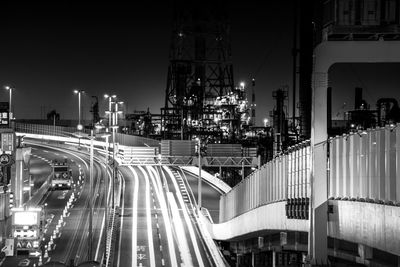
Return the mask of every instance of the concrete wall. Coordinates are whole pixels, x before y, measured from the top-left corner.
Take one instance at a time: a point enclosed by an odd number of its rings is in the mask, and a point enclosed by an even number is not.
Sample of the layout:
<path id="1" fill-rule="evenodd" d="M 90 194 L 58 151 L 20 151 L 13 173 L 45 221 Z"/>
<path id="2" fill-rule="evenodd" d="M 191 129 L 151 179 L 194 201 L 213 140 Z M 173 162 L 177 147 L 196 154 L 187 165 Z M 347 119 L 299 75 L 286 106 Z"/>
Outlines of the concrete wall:
<path id="1" fill-rule="evenodd" d="M 353 201 L 341 201 L 331 200 L 328 205 L 333 205 L 333 213 L 329 213 L 328 229 L 328 233 L 331 237 L 365 245 L 379 249 L 393 254 L 400 255 L 400 207 Z"/>
<path id="2" fill-rule="evenodd" d="M 259 231 L 271 231 L 275 230 L 280 231 L 294 231 L 307 232 L 309 228 L 309 221 L 307 220 L 287 219 L 285 212 L 285 207 L 286 201 L 281 201 L 261 206 L 236 217 L 226 222 L 218 224 L 211 224 L 209 221 L 206 225 L 214 240 L 228 240 Z"/>

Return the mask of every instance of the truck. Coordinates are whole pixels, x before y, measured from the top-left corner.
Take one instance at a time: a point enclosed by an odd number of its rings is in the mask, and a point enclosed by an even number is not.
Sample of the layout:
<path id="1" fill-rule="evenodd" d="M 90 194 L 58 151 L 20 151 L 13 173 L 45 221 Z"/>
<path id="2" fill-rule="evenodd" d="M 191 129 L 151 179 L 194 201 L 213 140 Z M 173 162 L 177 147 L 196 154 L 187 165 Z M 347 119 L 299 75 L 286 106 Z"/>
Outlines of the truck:
<path id="1" fill-rule="evenodd" d="M 73 185 L 73 180 L 72 171 L 69 164 L 67 159 L 64 159 L 66 160 L 62 162 L 55 160 L 52 163 L 52 169 L 51 188 L 52 190 L 63 189 L 71 189 Z"/>

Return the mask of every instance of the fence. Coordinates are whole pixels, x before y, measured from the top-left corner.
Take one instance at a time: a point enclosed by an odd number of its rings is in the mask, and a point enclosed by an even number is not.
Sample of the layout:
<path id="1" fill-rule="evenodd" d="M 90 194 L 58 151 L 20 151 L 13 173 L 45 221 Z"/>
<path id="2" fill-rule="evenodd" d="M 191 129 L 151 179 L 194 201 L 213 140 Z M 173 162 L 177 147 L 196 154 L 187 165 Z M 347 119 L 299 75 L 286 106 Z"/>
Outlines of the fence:
<path id="1" fill-rule="evenodd" d="M 377 200 L 385 202 L 400 202 L 400 129 L 399 124 L 356 133 L 340 136 L 330 139 L 330 154 L 329 197 L 336 198 L 347 198 L 349 199 L 356 198 Z"/>
<path id="2" fill-rule="evenodd" d="M 396 205 L 400 204 L 400 128 L 398 124 L 334 137 L 319 145 L 329 145 L 329 150 L 327 166 L 328 178 L 328 198 L 374 202 L 382 204 Z M 303 143 L 289 149 L 287 153 L 279 156 L 264 165 L 220 198 L 220 221 L 226 221 L 257 207 L 273 202 L 287 200 L 287 218 L 308 219 L 307 211 L 311 190 L 310 184 L 311 164 L 311 148 L 309 143 Z"/>
<path id="3" fill-rule="evenodd" d="M 288 199 L 309 198 L 310 194 L 311 149 L 309 143 L 306 142 L 291 148 L 288 153 L 283 154 L 268 162 L 243 180 L 230 191 L 220 197 L 220 222 L 224 222 L 253 209 L 263 205 L 279 201 L 285 201 Z"/>

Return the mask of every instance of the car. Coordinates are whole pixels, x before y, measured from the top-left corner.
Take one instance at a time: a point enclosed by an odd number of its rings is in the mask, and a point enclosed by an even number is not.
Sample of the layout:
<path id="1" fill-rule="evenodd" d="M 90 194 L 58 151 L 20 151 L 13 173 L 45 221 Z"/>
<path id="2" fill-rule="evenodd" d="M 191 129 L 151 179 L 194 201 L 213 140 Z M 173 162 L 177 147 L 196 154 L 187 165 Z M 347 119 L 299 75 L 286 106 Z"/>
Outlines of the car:
<path id="1" fill-rule="evenodd" d="M 18 266 L 29 266 L 30 264 L 30 260 L 28 259 L 25 259 L 21 260 L 18 264 Z"/>

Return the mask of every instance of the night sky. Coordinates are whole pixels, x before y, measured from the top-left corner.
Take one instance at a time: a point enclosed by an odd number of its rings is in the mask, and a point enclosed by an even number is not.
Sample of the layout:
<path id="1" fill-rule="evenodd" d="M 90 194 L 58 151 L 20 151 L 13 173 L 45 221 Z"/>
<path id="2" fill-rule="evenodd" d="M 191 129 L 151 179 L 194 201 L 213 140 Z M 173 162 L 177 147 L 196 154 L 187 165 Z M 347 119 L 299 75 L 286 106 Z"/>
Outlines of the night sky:
<path id="1" fill-rule="evenodd" d="M 16 118 L 39 118 L 52 109 L 56 109 L 63 119 L 77 118 L 78 97 L 72 93 L 74 89 L 82 89 L 87 92 L 82 101 L 85 105 L 83 118 L 90 119 L 89 108 L 93 95 L 100 97 L 100 111 L 104 111 L 105 101 L 101 98 L 104 93 L 115 93 L 125 104 L 125 111 L 146 110 L 149 106 L 151 113 L 159 113 L 164 103 L 173 10 L 171 1 L 141 1 L 140 6 L 133 1 L 129 3 L 74 3 L 70 1 L 55 1 L 51 4 L 16 4 L 4 3 L 0 4 L 2 12 L 0 19 L 0 85 L 12 84 L 16 89 L 13 95 L 14 110 Z M 268 117 L 269 111 L 273 109 L 272 91 L 287 84 L 291 89 L 292 7 L 292 2 L 288 0 L 278 1 L 253 1 L 232 3 L 227 8 L 231 21 L 231 33 L 235 83 L 242 81 L 250 83 L 252 76 L 256 81 L 257 124 L 262 124 L 263 118 Z M 359 86 L 364 88 L 364 98 L 373 106 L 378 97 L 400 97 L 400 91 L 396 89 L 400 81 L 399 65 L 395 64 L 377 67 L 357 64 L 333 66 L 329 80 L 334 89 L 333 115 L 339 114 L 345 109 L 353 108 L 354 96 L 353 88 Z M 8 101 L 8 92 L 2 88 L 0 92 L 0 101 Z M 344 101 L 347 107 L 342 109 Z"/>

